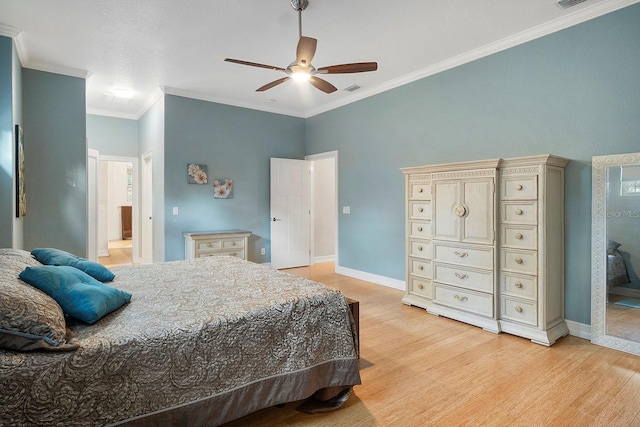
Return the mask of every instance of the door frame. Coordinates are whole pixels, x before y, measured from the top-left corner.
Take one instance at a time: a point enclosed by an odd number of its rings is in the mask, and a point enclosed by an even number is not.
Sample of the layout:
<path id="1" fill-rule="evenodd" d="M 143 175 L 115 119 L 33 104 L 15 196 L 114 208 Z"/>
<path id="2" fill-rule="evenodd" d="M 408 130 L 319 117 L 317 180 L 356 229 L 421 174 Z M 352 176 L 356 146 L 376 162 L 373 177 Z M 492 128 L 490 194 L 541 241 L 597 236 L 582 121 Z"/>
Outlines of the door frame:
<path id="1" fill-rule="evenodd" d="M 146 221 L 141 216 L 147 212 L 151 213 L 151 223 L 149 227 L 150 236 L 146 236 L 145 233 L 141 233 L 142 237 L 145 241 L 140 243 L 138 255 L 141 263 L 153 263 L 153 228 L 154 230 L 153 199 L 153 150 L 148 150 L 141 155 L 141 168 L 140 172 L 142 191 L 147 194 L 140 199 L 140 223 L 141 229 L 146 226 Z M 144 249 L 148 244 L 149 253 L 145 253 Z M 149 171 L 149 164 L 151 161 L 151 170 Z M 150 206 L 143 206 L 148 203 Z M 146 239 L 150 238 L 150 242 Z"/>
<path id="2" fill-rule="evenodd" d="M 312 190 L 310 196 L 311 219 L 310 236 L 310 261 L 311 265 L 315 264 L 315 235 L 314 231 L 315 227 L 315 202 L 314 191 L 315 173 L 313 165 L 314 160 L 330 159 L 334 159 L 334 174 L 335 172 L 334 183 L 335 222 L 334 251 L 335 256 L 334 267 L 339 265 L 338 243 L 339 229 L 338 182 L 338 150 L 331 151 L 305 156 L 305 160 L 311 161 L 311 180 L 310 187 Z"/>

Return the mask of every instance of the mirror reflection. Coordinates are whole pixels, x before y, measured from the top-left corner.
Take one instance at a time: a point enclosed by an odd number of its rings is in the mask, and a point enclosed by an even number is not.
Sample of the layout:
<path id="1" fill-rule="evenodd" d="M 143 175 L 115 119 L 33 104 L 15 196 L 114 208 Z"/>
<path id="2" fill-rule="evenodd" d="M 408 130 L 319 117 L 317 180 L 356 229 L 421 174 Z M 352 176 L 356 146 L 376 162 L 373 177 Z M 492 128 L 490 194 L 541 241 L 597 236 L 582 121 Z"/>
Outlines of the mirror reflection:
<path id="1" fill-rule="evenodd" d="M 606 173 L 606 287 L 606 334 L 631 341 L 640 342 L 640 180 L 640 165 L 607 166 Z"/>

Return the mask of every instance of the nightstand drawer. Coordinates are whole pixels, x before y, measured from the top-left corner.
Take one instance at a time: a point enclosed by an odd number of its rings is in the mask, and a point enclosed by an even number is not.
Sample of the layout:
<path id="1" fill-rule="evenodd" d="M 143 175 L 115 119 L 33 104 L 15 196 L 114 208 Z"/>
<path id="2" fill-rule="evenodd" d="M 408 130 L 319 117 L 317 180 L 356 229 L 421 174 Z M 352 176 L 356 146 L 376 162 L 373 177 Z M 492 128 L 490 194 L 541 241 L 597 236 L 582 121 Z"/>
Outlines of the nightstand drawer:
<path id="1" fill-rule="evenodd" d="M 201 252 L 206 251 L 210 251 L 221 250 L 223 247 L 223 243 L 220 239 L 216 239 L 214 240 L 201 240 L 196 242 L 196 251 Z"/>
<path id="2" fill-rule="evenodd" d="M 230 256 L 245 259 L 244 249 L 239 249 L 241 250 L 233 251 L 226 251 L 210 252 L 206 252 L 198 253 L 197 256 L 198 258 L 202 257 L 221 256 Z"/>

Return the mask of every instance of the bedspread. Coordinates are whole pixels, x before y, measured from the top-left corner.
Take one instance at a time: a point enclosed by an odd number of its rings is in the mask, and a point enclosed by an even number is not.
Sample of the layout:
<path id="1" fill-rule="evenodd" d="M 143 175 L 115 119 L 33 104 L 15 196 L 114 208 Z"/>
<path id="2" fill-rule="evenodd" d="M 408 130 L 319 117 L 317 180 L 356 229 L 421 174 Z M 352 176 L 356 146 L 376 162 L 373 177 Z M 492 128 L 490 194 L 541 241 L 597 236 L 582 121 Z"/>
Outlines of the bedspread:
<path id="1" fill-rule="evenodd" d="M 200 402 L 200 419 L 191 418 L 189 423 L 217 425 L 264 407 L 304 398 L 324 387 L 360 384 L 354 340 L 353 322 L 342 294 L 321 284 L 232 257 L 211 257 L 191 260 L 112 269 L 116 275 L 113 285 L 134 294 L 131 303 L 91 325 L 68 322 L 80 340 L 81 348 L 74 352 L 62 353 L 0 351 L 0 425 L 46 425 L 83 426 L 134 423 L 146 415 L 155 413 L 157 422 L 165 410 Z"/>

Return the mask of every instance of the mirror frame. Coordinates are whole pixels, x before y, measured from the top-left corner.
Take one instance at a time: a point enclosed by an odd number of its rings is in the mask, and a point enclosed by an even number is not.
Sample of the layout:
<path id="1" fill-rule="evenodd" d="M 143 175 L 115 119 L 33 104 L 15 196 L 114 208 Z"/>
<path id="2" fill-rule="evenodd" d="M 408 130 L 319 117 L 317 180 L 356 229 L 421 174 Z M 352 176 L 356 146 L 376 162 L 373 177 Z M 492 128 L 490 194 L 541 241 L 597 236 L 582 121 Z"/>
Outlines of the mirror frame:
<path id="1" fill-rule="evenodd" d="M 591 342 L 600 345 L 630 353 L 640 356 L 640 343 L 606 334 L 606 302 L 607 298 L 606 275 L 606 244 L 607 240 L 606 231 L 606 212 L 607 168 L 611 166 L 622 166 L 636 164 L 640 164 L 640 153 L 592 156 L 592 275 L 591 298 Z"/>

